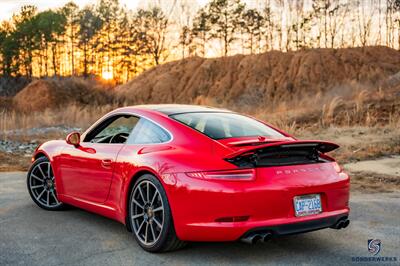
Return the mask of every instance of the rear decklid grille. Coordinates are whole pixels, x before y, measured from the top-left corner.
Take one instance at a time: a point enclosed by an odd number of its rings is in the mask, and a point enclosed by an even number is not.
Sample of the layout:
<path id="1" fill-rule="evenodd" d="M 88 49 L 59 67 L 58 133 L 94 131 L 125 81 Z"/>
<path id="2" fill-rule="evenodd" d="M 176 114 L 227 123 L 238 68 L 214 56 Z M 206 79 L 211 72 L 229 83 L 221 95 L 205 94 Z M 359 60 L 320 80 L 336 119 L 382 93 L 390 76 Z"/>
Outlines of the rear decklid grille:
<path id="1" fill-rule="evenodd" d="M 225 160 L 240 167 L 272 166 L 288 165 L 314 163 L 327 161 L 320 157 L 320 153 L 324 153 L 332 151 L 338 148 L 338 145 L 330 142 L 314 140 L 291 140 L 289 141 L 280 141 L 254 146 L 247 146 L 240 149 L 225 156 Z"/>

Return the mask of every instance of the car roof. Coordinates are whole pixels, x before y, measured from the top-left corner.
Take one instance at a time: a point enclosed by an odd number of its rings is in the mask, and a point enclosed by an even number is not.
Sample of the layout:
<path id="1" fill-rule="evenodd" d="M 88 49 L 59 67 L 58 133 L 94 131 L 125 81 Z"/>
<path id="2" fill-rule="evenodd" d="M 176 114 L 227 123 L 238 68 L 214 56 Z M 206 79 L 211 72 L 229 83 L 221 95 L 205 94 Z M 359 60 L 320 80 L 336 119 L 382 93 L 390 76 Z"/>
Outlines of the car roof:
<path id="1" fill-rule="evenodd" d="M 131 108 L 146 110 L 150 110 L 158 112 L 169 116 L 170 115 L 185 113 L 200 112 L 231 112 L 231 111 L 224 109 L 217 108 L 213 107 L 197 105 L 174 104 L 173 104 L 154 104 L 150 105 L 141 105 L 131 106 Z"/>

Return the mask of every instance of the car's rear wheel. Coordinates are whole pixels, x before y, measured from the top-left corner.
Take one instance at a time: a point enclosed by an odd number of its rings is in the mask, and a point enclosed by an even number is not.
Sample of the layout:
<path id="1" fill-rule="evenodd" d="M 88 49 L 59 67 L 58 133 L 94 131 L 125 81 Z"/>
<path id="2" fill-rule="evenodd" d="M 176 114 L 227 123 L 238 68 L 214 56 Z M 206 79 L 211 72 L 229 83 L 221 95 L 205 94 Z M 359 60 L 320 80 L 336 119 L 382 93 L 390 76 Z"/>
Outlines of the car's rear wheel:
<path id="1" fill-rule="evenodd" d="M 170 208 L 163 186 L 157 178 L 149 174 L 145 174 L 137 180 L 130 194 L 129 207 L 129 222 L 135 238 L 141 247 L 147 251 L 152 252 L 163 252 L 175 250 L 181 248 L 185 245 L 185 242 L 179 240 L 176 235 Z"/>
<path id="2" fill-rule="evenodd" d="M 59 210 L 64 208 L 66 206 L 58 200 L 57 196 L 56 185 L 54 176 L 52 168 L 49 160 L 45 157 L 40 157 L 33 163 L 28 173 L 27 178 L 27 185 L 29 193 L 33 201 L 40 207 L 47 210 Z"/>

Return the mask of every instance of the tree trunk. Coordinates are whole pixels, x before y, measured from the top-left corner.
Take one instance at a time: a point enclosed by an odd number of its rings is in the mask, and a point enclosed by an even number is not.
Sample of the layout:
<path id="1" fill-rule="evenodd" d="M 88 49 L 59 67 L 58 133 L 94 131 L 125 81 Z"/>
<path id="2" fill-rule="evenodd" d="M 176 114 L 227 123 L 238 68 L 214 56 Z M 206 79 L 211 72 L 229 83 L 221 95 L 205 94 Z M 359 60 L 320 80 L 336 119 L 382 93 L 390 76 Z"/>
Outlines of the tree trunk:
<path id="1" fill-rule="evenodd" d="M 73 77 L 75 73 L 74 60 L 74 39 L 75 35 L 74 37 L 73 25 L 71 25 L 71 74 Z"/>
<path id="2" fill-rule="evenodd" d="M 45 42 L 45 59 L 44 57 L 45 63 L 45 75 L 47 78 L 48 74 L 48 44 L 49 43 Z"/>
<path id="3" fill-rule="evenodd" d="M 87 42 L 86 44 L 85 42 L 83 51 L 84 55 L 84 61 L 83 63 L 84 67 L 84 71 L 83 73 L 84 77 L 88 77 L 88 70 L 87 65 L 88 67 L 87 52 Z"/>
<path id="4" fill-rule="evenodd" d="M 54 74 L 56 76 L 58 75 L 57 68 L 57 64 L 56 60 L 57 54 L 56 55 L 57 51 L 56 46 L 57 44 L 55 43 L 53 44 L 52 45 L 52 62 Z"/>

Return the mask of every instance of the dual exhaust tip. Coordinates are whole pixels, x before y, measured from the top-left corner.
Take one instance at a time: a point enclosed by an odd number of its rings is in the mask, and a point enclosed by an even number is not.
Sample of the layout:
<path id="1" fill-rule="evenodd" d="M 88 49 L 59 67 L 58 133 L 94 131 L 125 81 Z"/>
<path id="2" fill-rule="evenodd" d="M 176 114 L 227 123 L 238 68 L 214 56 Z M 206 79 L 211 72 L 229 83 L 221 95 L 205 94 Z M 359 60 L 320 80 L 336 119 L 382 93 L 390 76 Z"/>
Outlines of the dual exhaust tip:
<path id="1" fill-rule="evenodd" d="M 254 232 L 245 237 L 241 238 L 241 241 L 248 244 L 255 244 L 258 242 L 265 242 L 269 241 L 272 237 L 272 233 L 268 232 L 262 233 L 258 233 Z"/>
<path id="2" fill-rule="evenodd" d="M 339 229 L 343 229 L 349 226 L 350 222 L 350 220 L 346 218 L 339 220 L 336 224 L 331 227 L 331 228 L 339 230 Z"/>
<path id="3" fill-rule="evenodd" d="M 266 242 L 270 240 L 272 238 L 273 234 L 270 232 L 253 232 L 242 238 L 241 239 L 242 242 L 249 244 L 255 244 L 259 242 Z M 339 230 L 339 229 L 343 229 L 349 226 L 350 222 L 350 220 L 346 217 L 341 219 L 338 222 L 332 226 L 331 227 L 331 228 Z"/>

